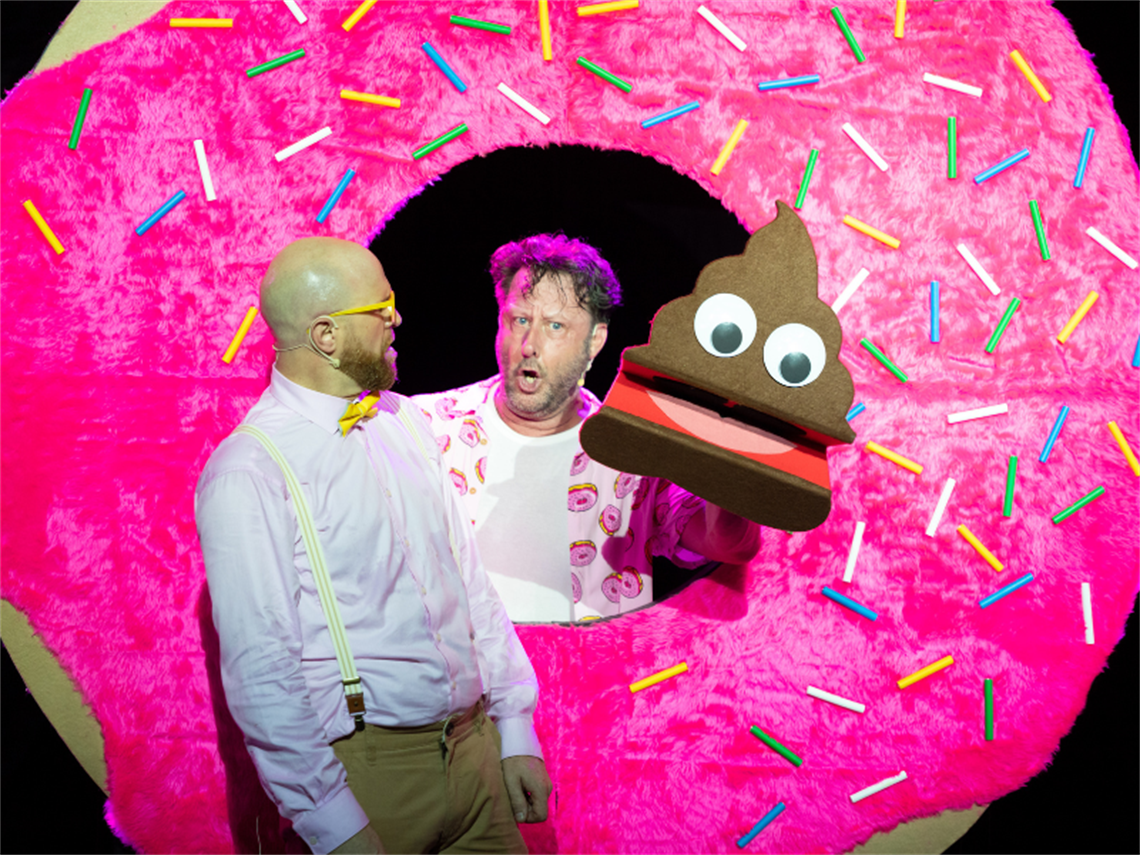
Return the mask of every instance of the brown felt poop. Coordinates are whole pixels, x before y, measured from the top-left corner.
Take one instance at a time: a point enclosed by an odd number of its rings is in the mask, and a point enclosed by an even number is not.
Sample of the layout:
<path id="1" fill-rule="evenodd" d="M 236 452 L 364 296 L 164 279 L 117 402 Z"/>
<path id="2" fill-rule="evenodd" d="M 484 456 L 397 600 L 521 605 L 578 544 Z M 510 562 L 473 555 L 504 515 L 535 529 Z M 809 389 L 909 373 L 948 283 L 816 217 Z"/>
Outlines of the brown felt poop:
<path id="1" fill-rule="evenodd" d="M 716 259 L 702 270 L 692 294 L 664 305 L 654 318 L 649 344 L 624 350 L 622 368 L 601 409 L 582 426 L 581 439 L 584 450 L 598 462 L 626 472 L 663 477 L 732 512 L 762 524 L 789 530 L 808 530 L 825 521 L 831 507 L 826 448 L 855 438 L 845 417 L 853 398 L 853 380 L 838 358 L 843 335 L 835 313 L 817 297 L 817 258 L 804 224 L 786 204 L 777 201 L 777 218 L 752 234 L 742 255 Z"/>

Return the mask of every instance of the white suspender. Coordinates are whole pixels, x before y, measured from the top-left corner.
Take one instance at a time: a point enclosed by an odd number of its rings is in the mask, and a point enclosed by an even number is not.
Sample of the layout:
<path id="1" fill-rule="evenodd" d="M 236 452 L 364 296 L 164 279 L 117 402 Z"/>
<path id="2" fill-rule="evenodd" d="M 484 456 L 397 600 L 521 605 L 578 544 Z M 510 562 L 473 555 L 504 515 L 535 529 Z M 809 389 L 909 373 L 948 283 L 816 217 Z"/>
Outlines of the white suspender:
<path id="1" fill-rule="evenodd" d="M 343 622 L 329 576 L 324 554 L 318 539 L 314 522 L 298 480 L 285 458 L 266 434 L 256 427 L 244 424 L 237 427 L 234 432 L 249 434 L 258 440 L 281 469 L 293 502 L 298 522 L 317 586 L 319 598 L 328 624 L 344 686 L 348 711 L 355 719 L 357 731 L 363 730 L 365 707 L 361 682 L 353 661 Z"/>

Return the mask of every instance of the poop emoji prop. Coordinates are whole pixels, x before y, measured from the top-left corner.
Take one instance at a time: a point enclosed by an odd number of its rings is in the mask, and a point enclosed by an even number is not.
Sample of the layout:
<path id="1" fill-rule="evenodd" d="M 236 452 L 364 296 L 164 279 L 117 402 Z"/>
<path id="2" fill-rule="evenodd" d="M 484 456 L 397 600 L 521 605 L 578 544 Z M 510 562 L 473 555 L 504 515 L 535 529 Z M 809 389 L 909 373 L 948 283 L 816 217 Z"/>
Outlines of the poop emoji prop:
<path id="1" fill-rule="evenodd" d="M 753 233 L 742 255 L 716 259 L 702 270 L 692 294 L 664 305 L 654 317 L 649 344 L 624 350 L 621 369 L 601 409 L 581 427 L 582 448 L 595 460 L 622 471 L 666 478 L 725 509 L 765 525 L 788 530 L 808 530 L 824 522 L 830 510 L 831 494 L 826 455 L 828 446 L 851 442 L 855 436 L 845 417 L 854 395 L 851 377 L 838 358 L 843 333 L 834 312 L 817 297 L 817 258 L 804 224 L 786 204 L 777 201 L 777 218 Z"/>

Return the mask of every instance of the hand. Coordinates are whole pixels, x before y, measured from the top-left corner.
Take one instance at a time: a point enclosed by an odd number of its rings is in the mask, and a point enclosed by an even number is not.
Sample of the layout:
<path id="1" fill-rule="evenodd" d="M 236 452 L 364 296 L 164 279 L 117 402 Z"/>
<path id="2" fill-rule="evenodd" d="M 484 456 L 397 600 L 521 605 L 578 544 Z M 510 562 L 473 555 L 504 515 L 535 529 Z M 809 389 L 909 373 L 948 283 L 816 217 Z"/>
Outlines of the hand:
<path id="1" fill-rule="evenodd" d="M 707 503 L 705 508 L 693 515 L 682 533 L 681 547 L 704 556 L 709 560 L 732 564 L 742 564 L 752 559 L 760 547 L 760 526 L 749 520 L 731 513 L 711 503 Z"/>
<path id="2" fill-rule="evenodd" d="M 548 813 L 547 804 L 552 788 L 552 784 L 543 761 L 537 757 L 521 755 L 504 758 L 501 763 L 503 775 L 511 805 L 516 821 L 530 823 L 546 821 Z"/>
<path id="3" fill-rule="evenodd" d="M 330 855 L 382 855 L 386 852 L 377 833 L 372 829 L 371 825 L 368 825 L 330 852 Z"/>

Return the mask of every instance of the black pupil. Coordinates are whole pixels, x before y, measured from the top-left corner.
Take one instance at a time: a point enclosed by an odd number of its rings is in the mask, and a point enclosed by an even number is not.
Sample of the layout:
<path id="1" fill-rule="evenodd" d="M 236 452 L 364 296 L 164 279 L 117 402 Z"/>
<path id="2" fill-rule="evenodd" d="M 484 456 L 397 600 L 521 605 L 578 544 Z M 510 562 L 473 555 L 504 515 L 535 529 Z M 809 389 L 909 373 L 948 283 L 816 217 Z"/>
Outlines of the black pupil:
<path id="1" fill-rule="evenodd" d="M 729 322 L 721 322 L 713 331 L 711 337 L 713 347 L 720 353 L 732 353 L 738 349 L 743 339 L 743 335 L 740 329 L 736 324 Z"/>
<path id="2" fill-rule="evenodd" d="M 788 383 L 800 383 L 811 373 L 811 362 L 808 356 L 799 352 L 788 353 L 780 362 L 780 373 Z"/>

